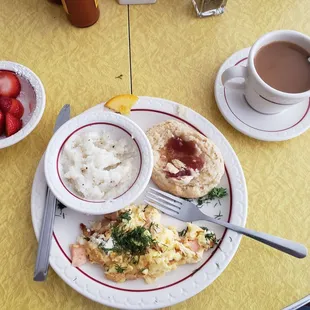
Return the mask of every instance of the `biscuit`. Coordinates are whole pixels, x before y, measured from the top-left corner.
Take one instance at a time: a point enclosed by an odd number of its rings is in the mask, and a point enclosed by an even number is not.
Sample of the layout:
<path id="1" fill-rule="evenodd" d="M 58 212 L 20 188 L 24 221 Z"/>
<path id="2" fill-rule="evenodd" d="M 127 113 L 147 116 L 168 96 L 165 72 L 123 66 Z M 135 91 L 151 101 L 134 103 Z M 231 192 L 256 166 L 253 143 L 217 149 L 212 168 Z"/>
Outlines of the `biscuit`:
<path id="1" fill-rule="evenodd" d="M 174 120 L 169 120 L 158 124 L 148 130 L 147 135 L 152 146 L 154 157 L 154 166 L 152 176 L 152 180 L 161 190 L 169 192 L 177 196 L 187 198 L 197 198 L 206 195 L 210 190 L 218 185 L 224 173 L 224 161 L 221 153 L 217 146 L 209 139 L 184 123 Z"/>

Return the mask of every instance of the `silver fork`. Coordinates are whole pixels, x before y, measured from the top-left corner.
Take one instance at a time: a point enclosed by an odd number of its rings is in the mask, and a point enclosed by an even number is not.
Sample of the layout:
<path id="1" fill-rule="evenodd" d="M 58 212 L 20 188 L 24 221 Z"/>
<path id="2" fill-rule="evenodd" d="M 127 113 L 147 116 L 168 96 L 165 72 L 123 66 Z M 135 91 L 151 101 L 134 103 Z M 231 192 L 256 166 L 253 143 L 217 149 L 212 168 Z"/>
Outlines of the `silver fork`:
<path id="1" fill-rule="evenodd" d="M 215 219 L 202 213 L 196 205 L 190 202 L 170 194 L 154 188 L 149 188 L 146 194 L 144 201 L 148 204 L 153 206 L 166 214 L 182 221 L 189 222 L 200 220 L 205 220 L 227 228 L 236 232 L 247 236 L 281 251 L 298 258 L 303 258 L 307 256 L 307 249 L 304 245 L 285 239 L 267 234 L 268 233 L 258 232 L 239 226 L 220 220 Z"/>

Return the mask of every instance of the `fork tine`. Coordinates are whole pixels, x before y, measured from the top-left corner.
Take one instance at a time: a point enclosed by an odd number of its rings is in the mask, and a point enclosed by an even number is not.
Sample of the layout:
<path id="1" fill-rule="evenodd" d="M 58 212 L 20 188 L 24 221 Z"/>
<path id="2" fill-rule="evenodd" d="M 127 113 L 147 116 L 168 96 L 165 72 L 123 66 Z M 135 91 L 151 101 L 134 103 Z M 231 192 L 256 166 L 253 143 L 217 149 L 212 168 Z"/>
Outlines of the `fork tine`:
<path id="1" fill-rule="evenodd" d="M 146 197 L 148 198 L 152 198 L 150 199 L 156 198 L 162 200 L 162 201 L 167 203 L 172 206 L 178 209 L 180 209 L 180 205 L 181 206 L 179 203 L 171 201 L 170 199 L 166 199 L 166 198 L 160 196 L 160 195 L 152 193 L 153 192 L 149 192 L 145 195 L 150 197 Z"/>
<path id="2" fill-rule="evenodd" d="M 178 215 L 178 213 L 177 212 L 170 209 L 166 209 L 166 208 L 155 203 L 149 201 L 145 199 L 144 198 L 144 202 L 148 204 L 149 205 L 153 206 L 162 212 L 168 215 L 173 217 L 177 217 Z"/>
<path id="3" fill-rule="evenodd" d="M 155 199 L 159 197 L 154 197 L 156 198 L 147 195 L 146 194 L 145 199 L 151 200 L 149 201 L 153 201 L 158 204 L 161 205 L 166 208 L 174 211 L 178 213 L 180 212 L 180 209 L 165 202 L 158 200 L 160 199 Z"/>
<path id="4" fill-rule="evenodd" d="M 149 190 L 152 190 L 164 196 L 182 204 L 184 201 L 184 200 L 180 198 L 170 194 L 154 188 L 150 187 Z"/>

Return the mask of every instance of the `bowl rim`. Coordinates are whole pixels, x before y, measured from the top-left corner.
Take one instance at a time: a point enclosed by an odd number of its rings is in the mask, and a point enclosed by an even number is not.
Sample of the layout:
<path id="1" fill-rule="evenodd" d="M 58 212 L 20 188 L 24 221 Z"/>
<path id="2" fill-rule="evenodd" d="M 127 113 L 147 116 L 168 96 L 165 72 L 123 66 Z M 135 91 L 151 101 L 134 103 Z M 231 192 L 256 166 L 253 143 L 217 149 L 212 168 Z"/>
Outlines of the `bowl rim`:
<path id="1" fill-rule="evenodd" d="M 34 90 L 36 97 L 36 105 L 31 117 L 27 124 L 23 127 L 18 132 L 11 136 L 0 140 L 0 149 L 8 147 L 17 143 L 22 140 L 27 136 L 33 131 L 40 121 L 43 115 L 45 109 L 46 101 L 46 97 L 45 90 L 43 84 L 40 79 L 32 70 L 25 66 L 21 64 L 15 62 L 9 61 L 0 61 L 0 70 L 4 70 L 11 71 L 24 78 L 28 81 Z"/>
<path id="2" fill-rule="evenodd" d="M 134 201 L 141 195 L 150 180 L 153 168 L 153 153 L 151 145 L 145 133 L 138 125 L 128 118 L 119 114 L 102 110 L 102 112 L 98 113 L 82 114 L 70 120 L 58 129 L 48 144 L 45 155 L 44 164 L 44 170 L 47 183 L 52 192 L 61 203 L 76 211 L 96 215 L 101 215 L 114 212 L 120 210 Z M 104 201 L 92 200 L 85 199 L 74 194 L 65 186 L 59 174 L 58 165 L 59 157 L 63 147 L 68 139 L 78 131 L 86 127 L 99 124 L 107 125 L 111 125 L 124 131 L 131 136 L 133 141 L 137 146 L 140 158 L 139 171 L 135 180 L 127 190 L 118 197 Z"/>

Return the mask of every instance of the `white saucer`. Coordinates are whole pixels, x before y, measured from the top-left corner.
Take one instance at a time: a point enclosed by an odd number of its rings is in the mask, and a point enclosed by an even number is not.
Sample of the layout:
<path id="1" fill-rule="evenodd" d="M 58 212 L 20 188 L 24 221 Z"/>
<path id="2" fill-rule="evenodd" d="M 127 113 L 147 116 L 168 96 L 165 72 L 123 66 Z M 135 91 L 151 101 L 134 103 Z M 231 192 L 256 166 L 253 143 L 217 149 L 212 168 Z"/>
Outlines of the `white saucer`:
<path id="1" fill-rule="evenodd" d="M 215 83 L 215 96 L 218 107 L 225 119 L 236 129 L 246 135 L 259 140 L 268 141 L 284 141 L 298 136 L 306 131 L 310 126 L 310 99 L 291 108 L 279 114 L 269 115 L 262 114 L 252 109 L 246 101 L 242 90 L 237 90 L 224 87 L 221 81 L 221 75 L 226 69 L 232 66 L 246 66 L 250 48 L 245 48 L 235 53 L 226 60 L 221 67 L 217 75 Z"/>

